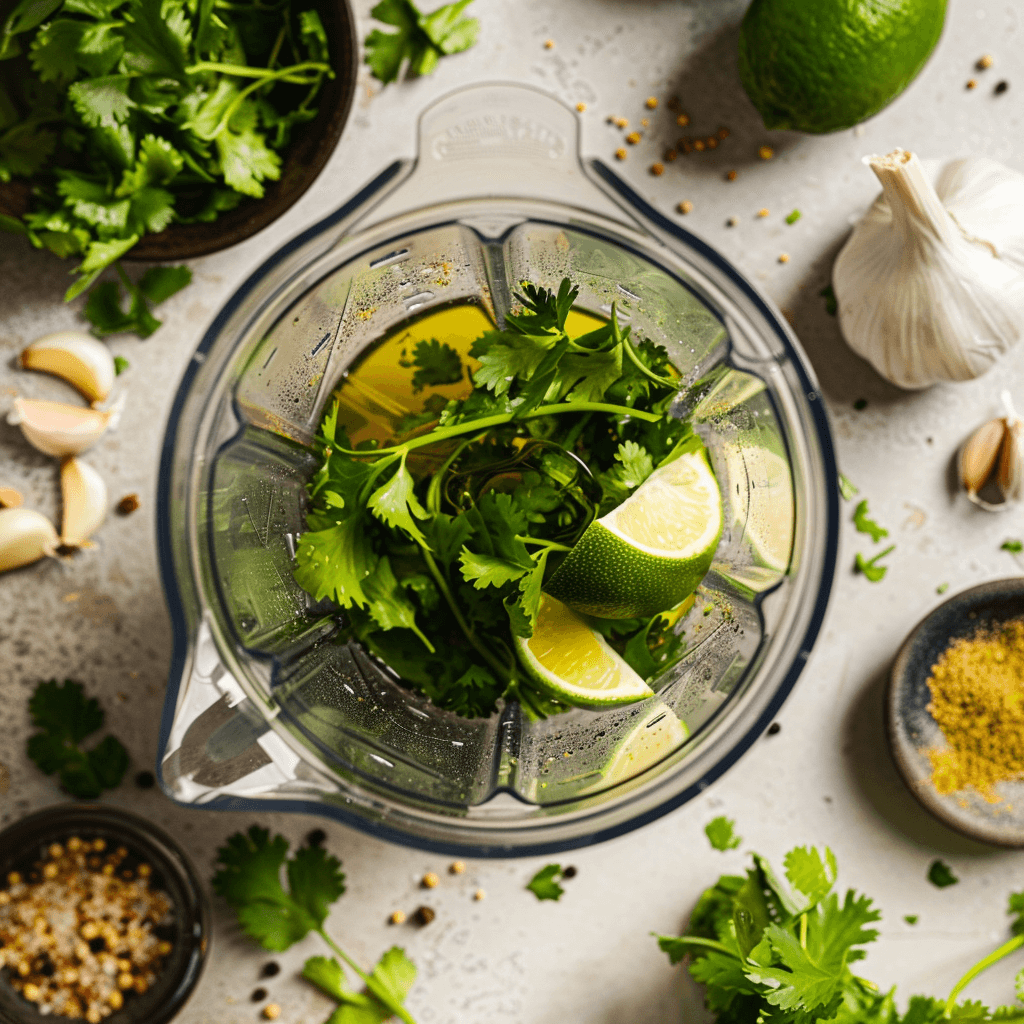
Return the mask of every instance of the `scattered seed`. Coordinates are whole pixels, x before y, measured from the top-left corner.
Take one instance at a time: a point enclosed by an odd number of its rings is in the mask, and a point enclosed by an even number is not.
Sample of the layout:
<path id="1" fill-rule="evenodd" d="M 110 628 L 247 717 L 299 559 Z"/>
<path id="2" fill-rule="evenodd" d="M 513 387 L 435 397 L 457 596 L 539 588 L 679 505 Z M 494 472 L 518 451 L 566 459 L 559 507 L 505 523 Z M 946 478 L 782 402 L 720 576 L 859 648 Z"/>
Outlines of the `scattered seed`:
<path id="1" fill-rule="evenodd" d="M 423 877 L 420 884 L 425 888 L 435 888 L 439 883 L 439 876 L 433 872 L 427 872 Z"/>
<path id="2" fill-rule="evenodd" d="M 778 262 L 783 264 L 789 262 L 790 258 L 789 254 L 783 251 L 778 257 Z"/>
<path id="3" fill-rule="evenodd" d="M 994 63 L 994 59 L 991 54 L 984 55 L 977 61 L 976 66 L 979 70 L 984 70 L 990 68 Z"/>
<path id="4" fill-rule="evenodd" d="M 486 895 L 485 891 L 482 889 L 477 889 L 475 892 L 473 897 L 474 901 L 481 901 L 485 899 Z"/>
<path id="5" fill-rule="evenodd" d="M 615 151 L 615 156 L 618 160 L 623 161 L 627 158 L 627 152 L 624 148 L 620 148 Z"/>
<path id="6" fill-rule="evenodd" d="M 769 216 L 769 208 L 761 208 L 756 215 L 760 218 L 765 218 Z"/>
<path id="7" fill-rule="evenodd" d="M 1002 80 L 995 86 L 994 91 L 995 94 L 998 95 L 1005 93 L 1009 88 L 1009 84 L 1006 80 Z"/>
<path id="8" fill-rule="evenodd" d="M 677 208 L 678 212 L 685 215 L 692 211 L 693 207 L 693 203 L 688 200 L 678 202 Z"/>
<path id="9" fill-rule="evenodd" d="M 421 906 L 415 912 L 413 916 L 414 922 L 420 926 L 425 926 L 432 922 L 436 917 L 436 913 L 432 908 L 425 906 Z"/>
<path id="10" fill-rule="evenodd" d="M 729 170 L 725 176 L 727 181 L 735 181 L 737 178 L 737 170 Z"/>
<path id="11" fill-rule="evenodd" d="M 640 123 L 643 128 L 649 127 L 650 123 L 649 118 L 642 118 Z"/>
<path id="12" fill-rule="evenodd" d="M 647 98 L 645 106 L 649 109 L 656 109 L 658 105 L 658 100 L 655 96 L 651 96 Z"/>
<path id="13" fill-rule="evenodd" d="M 144 770 L 137 773 L 134 780 L 137 787 L 141 789 L 150 789 L 154 787 L 156 780 L 153 772 Z"/>
<path id="14" fill-rule="evenodd" d="M 697 139 L 693 141 L 693 147 L 695 151 L 702 152 L 705 148 L 705 141 L 701 139 Z"/>
<path id="15" fill-rule="evenodd" d="M 266 1020 L 275 1020 L 281 1015 L 281 1009 L 279 1005 L 274 1003 L 270 1003 L 263 1008 L 262 1015 Z"/>
<path id="16" fill-rule="evenodd" d="M 721 127 L 716 134 L 717 138 L 724 141 L 730 134 L 730 130 L 726 127 Z"/>
<path id="17" fill-rule="evenodd" d="M 252 992 L 250 997 L 252 1002 L 261 1002 L 266 999 L 268 994 L 266 989 L 262 988 L 257 988 Z"/>
<path id="18" fill-rule="evenodd" d="M 627 135 L 625 141 L 632 145 L 638 144 L 640 142 L 642 135 L 638 132 L 634 131 Z"/>
<path id="19" fill-rule="evenodd" d="M 449 868 L 450 873 L 458 875 L 464 873 L 466 867 L 465 862 L 458 860 L 452 863 Z"/>
<path id="20" fill-rule="evenodd" d="M 623 117 L 619 117 L 612 119 L 615 126 L 620 128 L 624 128 L 628 127 L 629 123 L 627 119 Z"/>
<path id="21" fill-rule="evenodd" d="M 659 162 L 655 162 L 655 163 L 651 165 L 650 170 L 651 174 L 655 176 L 659 176 L 663 174 L 665 169 L 663 163 Z"/>
<path id="22" fill-rule="evenodd" d="M 767 733 L 770 737 L 778 734 L 781 730 L 781 725 L 777 722 L 773 722 L 768 728 Z"/>
<path id="23" fill-rule="evenodd" d="M 264 965 L 261 971 L 261 977 L 267 978 L 276 976 L 280 971 L 279 963 L 271 961 Z"/>
<path id="24" fill-rule="evenodd" d="M 737 226 L 739 222 L 737 217 L 733 216 L 727 219 L 726 224 L 727 227 L 733 227 Z"/>
<path id="25" fill-rule="evenodd" d="M 758 155 L 761 159 L 766 160 L 772 159 L 774 155 L 774 151 L 772 147 L 763 144 L 758 151 Z"/>
<path id="26" fill-rule="evenodd" d="M 676 122 L 678 126 L 685 127 L 689 125 L 690 119 L 688 115 L 684 113 L 677 115 Z"/>
<path id="27" fill-rule="evenodd" d="M 969 79 L 966 83 L 966 89 L 971 90 L 975 89 L 978 83 L 975 79 Z"/>
<path id="28" fill-rule="evenodd" d="M 327 837 L 323 829 L 317 828 L 310 831 L 306 837 L 306 845 L 312 847 L 318 847 L 323 845 Z"/>
<path id="29" fill-rule="evenodd" d="M 552 39 L 547 39 L 544 43 L 544 48 L 551 51 L 555 46 L 555 41 Z"/>
<path id="30" fill-rule="evenodd" d="M 123 515 L 128 515 L 137 511 L 140 506 L 140 500 L 137 494 L 133 493 L 123 497 L 119 502 L 117 506 L 117 511 Z"/>
<path id="31" fill-rule="evenodd" d="M 784 318 L 788 322 L 790 326 L 795 328 L 795 312 L 791 309 L 786 307 L 782 307 L 781 312 Z"/>
<path id="32" fill-rule="evenodd" d="M 567 866 L 562 872 L 563 879 L 569 879 L 574 878 L 577 874 L 577 869 L 573 866 Z"/>
<path id="33" fill-rule="evenodd" d="M 587 108 L 587 104 L 583 102 L 579 102 L 575 105 L 578 112 L 585 112 Z"/>
<path id="34" fill-rule="evenodd" d="M 671 162 L 675 161 L 678 155 L 677 151 L 674 149 L 668 149 L 665 154 L 665 159 L 667 162 Z"/>
<path id="35" fill-rule="evenodd" d="M 406 920 L 406 914 L 401 910 L 396 910 L 389 916 L 389 922 L 394 925 L 402 925 Z"/>
<path id="36" fill-rule="evenodd" d="M 854 401 L 853 408 L 858 411 L 862 411 L 864 409 L 868 406 L 868 402 L 865 398 L 861 398 Z"/>
<path id="37" fill-rule="evenodd" d="M 707 148 L 712 150 L 718 147 L 718 139 L 714 136 L 710 136 L 705 140 L 705 144 Z"/>

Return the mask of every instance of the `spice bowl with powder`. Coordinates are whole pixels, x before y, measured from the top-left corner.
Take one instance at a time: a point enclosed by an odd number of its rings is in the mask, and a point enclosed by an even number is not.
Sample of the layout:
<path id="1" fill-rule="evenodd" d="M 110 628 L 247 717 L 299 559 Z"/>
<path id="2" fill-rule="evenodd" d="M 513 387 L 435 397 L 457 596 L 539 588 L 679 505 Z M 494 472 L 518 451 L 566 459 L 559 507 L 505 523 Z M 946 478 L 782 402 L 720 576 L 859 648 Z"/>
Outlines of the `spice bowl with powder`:
<path id="1" fill-rule="evenodd" d="M 59 805 L 23 819 L 0 834 L 0 1024 L 58 1024 L 62 1020 L 78 1020 L 93 1024 L 165 1024 L 179 1011 L 195 987 L 205 961 L 210 916 L 199 880 L 182 851 L 166 834 L 140 818 L 117 809 L 95 805 Z"/>
<path id="2" fill-rule="evenodd" d="M 989 582 L 957 594 L 934 609 L 909 635 L 893 664 L 887 698 L 887 729 L 894 759 L 912 793 L 926 809 L 950 827 L 973 838 L 1005 847 L 1024 847 L 1024 577 Z"/>

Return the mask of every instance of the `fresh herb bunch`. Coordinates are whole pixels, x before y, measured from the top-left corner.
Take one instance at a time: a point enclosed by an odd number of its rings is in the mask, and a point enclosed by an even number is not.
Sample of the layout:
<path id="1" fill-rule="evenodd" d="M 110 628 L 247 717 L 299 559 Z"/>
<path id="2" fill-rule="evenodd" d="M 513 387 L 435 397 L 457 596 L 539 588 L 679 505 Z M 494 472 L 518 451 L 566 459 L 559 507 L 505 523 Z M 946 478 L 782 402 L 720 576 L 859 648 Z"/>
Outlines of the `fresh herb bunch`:
<path id="1" fill-rule="evenodd" d="M 333 951 L 366 985 L 367 993 L 356 993 L 347 988 L 344 970 L 337 959 L 318 956 L 307 959 L 302 975 L 340 1003 L 339 1008 L 329 1019 L 328 1024 L 379 1024 L 395 1015 L 407 1024 L 416 1024 L 403 1004 L 416 976 L 416 969 L 399 947 L 391 947 L 368 975 L 328 935 L 324 926 L 331 905 L 346 891 L 340 861 L 317 844 L 300 847 L 290 859 L 287 839 L 254 825 L 245 833 L 234 833 L 218 851 L 219 868 L 212 881 L 213 888 L 236 912 L 241 928 L 267 950 L 285 951 L 312 931 L 317 933 Z M 289 887 L 281 884 L 282 868 Z"/>
<path id="2" fill-rule="evenodd" d="M 389 444 L 367 442 L 354 449 L 338 422 L 339 406 L 336 401 L 322 423 L 319 442 L 324 462 L 309 486 L 313 504 L 297 552 L 296 580 L 317 600 L 328 598 L 345 611 L 343 638 L 357 640 L 440 706 L 469 717 L 490 714 L 500 696 L 520 698 L 528 712 L 542 715 L 555 706 L 533 690 L 516 659 L 514 637 L 531 637 L 544 582 L 593 520 L 621 503 L 658 467 L 699 442 L 687 423 L 669 413 L 678 392 L 678 376 L 664 349 L 646 340 L 634 345 L 628 327 L 620 327 L 613 308 L 609 323 L 573 341 L 565 331 L 566 319 L 579 292 L 566 278 L 556 293 L 524 283 L 520 311 L 507 315 L 504 329 L 488 331 L 474 342 L 469 355 L 478 362 L 469 396 L 457 402 L 427 396 L 425 413 L 407 417 Z M 662 615 L 646 620 L 589 620 L 643 677 L 651 677 L 679 656 L 680 641 Z M 416 346 L 417 383 L 426 386 L 462 379 L 459 353 L 434 341 Z"/>
<path id="3" fill-rule="evenodd" d="M 95 799 L 106 789 L 112 789 L 120 784 L 129 765 L 129 755 L 119 740 L 109 735 L 86 751 L 80 744 L 103 726 L 105 717 L 103 710 L 95 698 L 86 698 L 82 684 L 66 679 L 63 684 L 51 680 L 37 685 L 28 705 L 33 725 L 40 730 L 27 740 L 27 756 L 46 774 L 57 773 L 61 786 L 69 795 L 82 799 Z"/>
<path id="4" fill-rule="evenodd" d="M 690 975 L 705 985 L 707 1007 L 721 1024 L 811 1024 L 828 1021 L 837 1024 L 984 1024 L 991 1021 L 1024 1021 L 1024 1005 L 1005 1006 L 992 1011 L 977 1002 L 956 1002 L 966 985 L 982 971 L 1024 945 L 1024 892 L 1010 897 L 1009 913 L 1017 917 L 1011 928 L 1015 936 L 969 970 L 952 989 L 947 1000 L 913 996 L 904 1015 L 896 1010 L 895 989 L 882 993 L 875 984 L 854 974 L 849 966 L 865 956 L 863 946 L 877 938 L 878 932 L 869 926 L 881 919 L 870 898 L 848 891 L 842 901 L 833 891 L 837 870 L 835 857 L 829 849 L 796 848 L 785 855 L 783 882 L 763 857 L 753 854 L 754 865 L 745 876 L 724 875 L 699 898 L 684 936 L 659 938 L 659 945 L 675 964 L 688 955 Z M 1017 976 L 1017 991 L 1024 999 L 1024 969 Z"/>
<path id="5" fill-rule="evenodd" d="M 20 0 L 0 29 L 0 61 L 21 58 L 0 83 L 0 182 L 25 177 L 32 183 L 31 210 L 20 219 L 0 215 L 0 227 L 27 235 L 33 244 L 64 257 L 81 257 L 77 278 L 65 298 L 75 298 L 146 234 L 160 232 L 171 224 L 212 221 L 246 197 L 261 198 L 265 182 L 280 177 L 281 157 L 295 126 L 316 116 L 316 97 L 330 69 L 327 37 L 317 12 L 282 0 L 236 3 L 229 0 Z"/>

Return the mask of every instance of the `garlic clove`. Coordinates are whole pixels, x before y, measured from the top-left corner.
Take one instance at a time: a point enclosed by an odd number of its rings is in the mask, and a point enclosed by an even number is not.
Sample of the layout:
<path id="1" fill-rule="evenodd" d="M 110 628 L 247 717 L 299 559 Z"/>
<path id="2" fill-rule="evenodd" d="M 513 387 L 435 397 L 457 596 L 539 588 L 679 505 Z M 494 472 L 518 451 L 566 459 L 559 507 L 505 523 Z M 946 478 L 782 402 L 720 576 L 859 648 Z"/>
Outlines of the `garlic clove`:
<path id="1" fill-rule="evenodd" d="M 79 331 L 61 331 L 41 337 L 24 349 L 20 357 L 21 367 L 49 373 L 62 378 L 81 392 L 86 399 L 94 404 L 105 400 L 112 390 L 116 374 L 114 360 L 107 346 L 92 336 Z"/>
<path id="2" fill-rule="evenodd" d="M 54 556 L 60 541 L 53 524 L 43 515 L 33 510 L 21 508 L 0 508 L 0 573 L 30 564 L 45 556 Z"/>
<path id="3" fill-rule="evenodd" d="M 72 457 L 64 460 L 61 469 L 61 485 L 63 505 L 63 514 L 61 534 L 61 544 L 70 547 L 90 546 L 88 539 L 102 523 L 106 515 L 108 497 L 106 485 L 98 472 L 82 460 Z"/>
<path id="4" fill-rule="evenodd" d="M 1021 439 L 1022 425 L 1020 420 L 1005 420 L 1005 433 L 1000 452 L 999 463 L 996 474 L 996 481 L 1007 502 L 1020 500 L 1024 489 L 1024 467 L 1022 467 L 1022 452 Z"/>
<path id="5" fill-rule="evenodd" d="M 51 401 L 15 398 L 14 409 L 8 418 L 8 423 L 20 426 L 25 438 L 38 450 L 45 454 L 60 458 L 79 454 L 94 444 L 105 431 L 114 427 L 121 414 L 121 404 L 105 411 L 84 408 Z"/>
<path id="6" fill-rule="evenodd" d="M 23 503 L 23 496 L 17 489 L 10 487 L 0 487 L 0 508 L 19 508 Z"/>
<path id="7" fill-rule="evenodd" d="M 977 429 L 968 439 L 961 450 L 960 461 L 960 478 L 969 496 L 975 495 L 990 478 L 1000 456 L 1006 432 L 1005 420 L 997 417 Z"/>

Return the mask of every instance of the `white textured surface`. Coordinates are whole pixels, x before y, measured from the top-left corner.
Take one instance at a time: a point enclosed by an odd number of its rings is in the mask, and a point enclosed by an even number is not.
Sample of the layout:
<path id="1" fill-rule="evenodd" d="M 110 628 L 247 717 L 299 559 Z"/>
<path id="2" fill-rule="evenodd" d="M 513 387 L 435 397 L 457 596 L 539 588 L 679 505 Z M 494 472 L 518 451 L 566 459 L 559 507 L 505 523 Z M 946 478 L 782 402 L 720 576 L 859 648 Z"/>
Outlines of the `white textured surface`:
<path id="1" fill-rule="evenodd" d="M 380 90 L 362 71 L 353 116 L 326 172 L 287 217 L 246 244 L 194 263 L 195 283 L 160 309 L 166 326 L 147 343 L 118 338 L 111 347 L 131 360 L 129 405 L 120 429 L 89 456 L 109 482 L 112 499 L 137 490 L 144 505 L 133 518 L 112 517 L 97 535 L 101 546 L 67 566 L 48 564 L 0 580 L 0 824 L 61 797 L 24 758 L 27 696 L 39 678 L 73 676 L 103 696 L 111 729 L 128 742 L 137 766 L 152 764 L 170 650 L 170 631 L 157 576 L 152 527 L 156 456 L 173 390 L 205 323 L 266 253 L 340 203 L 391 159 L 412 152 L 416 114 L 428 101 L 465 82 L 501 79 L 531 83 L 588 108 L 582 119 L 585 152 L 610 158 L 621 136 L 604 118 L 619 113 L 637 125 L 647 96 L 679 95 L 697 133 L 728 126 L 733 134 L 716 152 L 683 157 L 655 178 L 646 169 L 677 132 L 664 105 L 651 116 L 654 129 L 617 169 L 664 212 L 688 198 L 695 206 L 683 222 L 734 261 L 791 315 L 827 395 L 841 464 L 898 544 L 885 582 L 872 586 L 849 570 L 867 540 L 853 532 L 846 505 L 839 569 L 827 623 L 802 680 L 780 714 L 781 734 L 765 738 L 707 794 L 651 826 L 605 845 L 560 858 L 580 869 L 560 903 L 539 903 L 522 888 L 539 861 L 475 862 L 456 880 L 440 858 L 383 844 L 328 823 L 329 847 L 343 858 L 350 888 L 330 919 L 330 930 L 352 954 L 368 965 L 393 941 L 403 943 L 421 970 L 409 1007 L 421 1024 L 668 1024 L 695 1019 L 700 994 L 657 950 L 649 932 L 678 930 L 703 887 L 744 862 L 744 853 L 711 851 L 701 829 L 717 813 L 734 817 L 748 847 L 776 858 L 796 843 L 829 843 L 840 858 L 841 882 L 871 893 L 884 911 L 883 933 L 860 972 L 884 986 L 943 995 L 963 970 L 1004 938 L 1006 893 L 1024 887 L 1024 854 L 993 851 L 959 838 L 930 821 L 903 790 L 885 752 L 880 706 L 883 677 L 902 637 L 938 599 L 934 587 L 948 581 L 951 591 L 1021 570 L 999 543 L 1024 531 L 1020 518 L 987 516 L 953 495 L 948 486 L 950 457 L 968 430 L 994 412 L 997 392 L 1006 385 L 1024 407 L 1024 379 L 1018 350 L 986 379 L 907 395 L 885 384 L 845 347 L 818 294 L 851 222 L 877 190 L 859 157 L 902 145 L 930 158 L 982 152 L 1024 170 L 1021 4 L 1007 0 L 954 0 L 938 52 L 903 98 L 861 129 L 823 138 L 764 132 L 734 77 L 736 27 L 745 5 L 738 1 L 475 0 L 483 31 L 474 51 L 442 62 L 433 78 Z M 76 325 L 75 313 L 60 303 L 67 270 L 58 260 L 4 237 L 0 266 L 0 392 L 58 397 L 59 382 L 11 370 L 8 357 L 39 334 Z M 238 935 L 219 906 L 213 951 L 200 988 L 180 1018 L 182 1024 L 234 1024 L 259 1019 L 248 996 L 267 957 Z M 251 817 L 183 809 L 126 784 L 109 799 L 153 817 L 181 837 L 205 876 L 217 844 Z M 1 427 L 0 483 L 20 487 L 31 506 L 56 513 L 58 469 Z M 312 938 L 277 958 L 285 970 L 265 985 L 283 1009 L 282 1024 L 317 1024 L 330 1007 L 293 973 L 318 948 Z M 438 920 L 421 931 L 385 925 L 391 909 L 435 905 Z M 971 989 L 980 997 L 1009 1002 L 1013 964 L 991 971 Z M 924 879 L 934 856 L 949 860 L 962 883 L 939 892 Z M 297 840 L 320 821 L 274 814 L 263 822 Z M 427 868 L 442 873 L 441 887 L 426 895 L 416 884 Z M 996 67 L 976 74 L 972 63 L 985 51 L 996 55 Z M 369 0 L 358 0 L 361 36 L 369 27 Z M 756 149 L 770 141 L 776 159 L 760 161 Z M 796 206 L 804 215 L 792 228 L 782 218 Z M 996 98 L 991 87 L 1003 77 L 1011 90 Z M 901 921 L 907 912 L 921 915 L 914 929 Z"/>

